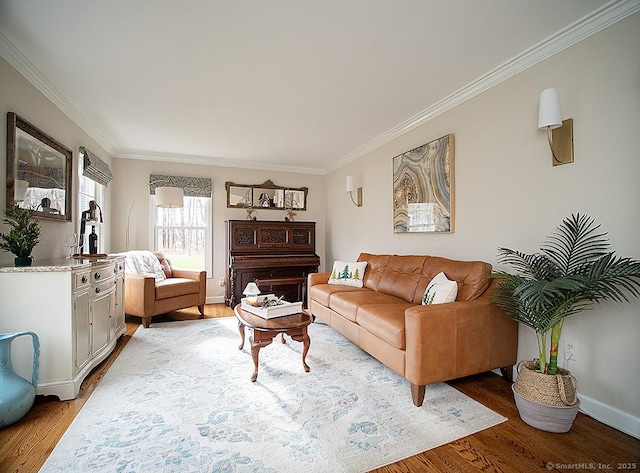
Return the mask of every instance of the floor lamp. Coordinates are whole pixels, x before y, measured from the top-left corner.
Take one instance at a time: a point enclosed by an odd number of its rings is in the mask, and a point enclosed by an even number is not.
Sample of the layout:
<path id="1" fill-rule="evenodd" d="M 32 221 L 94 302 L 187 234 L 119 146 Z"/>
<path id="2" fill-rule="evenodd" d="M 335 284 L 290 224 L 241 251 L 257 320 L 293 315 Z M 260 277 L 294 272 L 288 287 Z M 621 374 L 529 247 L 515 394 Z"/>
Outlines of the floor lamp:
<path id="1" fill-rule="evenodd" d="M 171 208 L 179 208 L 183 207 L 183 198 L 184 194 L 182 188 L 174 187 L 158 187 L 155 189 L 156 201 L 156 207 Z M 125 251 L 129 251 L 130 237 L 130 221 L 133 208 L 140 193 L 153 184 L 164 183 L 170 182 L 165 179 L 153 181 L 147 184 L 137 193 L 130 206 L 127 221 L 125 241 Z"/>

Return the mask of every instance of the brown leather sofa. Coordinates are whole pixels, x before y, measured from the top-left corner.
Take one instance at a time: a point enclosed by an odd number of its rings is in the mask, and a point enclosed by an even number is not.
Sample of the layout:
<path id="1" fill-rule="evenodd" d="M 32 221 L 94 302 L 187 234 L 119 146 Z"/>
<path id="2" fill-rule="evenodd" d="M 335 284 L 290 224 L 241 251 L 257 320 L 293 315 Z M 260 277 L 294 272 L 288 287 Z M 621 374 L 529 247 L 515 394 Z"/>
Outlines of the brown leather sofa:
<path id="1" fill-rule="evenodd" d="M 151 274 L 125 274 L 125 314 L 142 318 L 142 323 L 145 328 L 149 327 L 153 316 L 163 314 L 180 309 L 197 306 L 200 313 L 200 318 L 204 318 L 204 306 L 206 298 L 206 271 L 190 270 L 175 268 L 171 263 L 162 253 L 154 252 L 160 263 L 165 276 L 163 280 L 158 280 Z"/>
<path id="2" fill-rule="evenodd" d="M 375 255 L 361 252 L 358 262 L 367 261 L 362 288 L 342 285 L 328 284 L 330 273 L 315 273 L 308 276 L 308 306 L 311 313 L 409 381 L 414 405 L 422 406 L 426 385 L 500 368 L 504 376 L 510 380 L 517 356 L 518 324 L 504 314 L 491 300 L 490 285 L 498 282 L 488 278 L 492 265 L 483 261 L 468 262 L 428 256 Z M 422 297 L 431 279 L 441 271 L 458 285 L 458 294 L 454 302 L 422 306 Z"/>

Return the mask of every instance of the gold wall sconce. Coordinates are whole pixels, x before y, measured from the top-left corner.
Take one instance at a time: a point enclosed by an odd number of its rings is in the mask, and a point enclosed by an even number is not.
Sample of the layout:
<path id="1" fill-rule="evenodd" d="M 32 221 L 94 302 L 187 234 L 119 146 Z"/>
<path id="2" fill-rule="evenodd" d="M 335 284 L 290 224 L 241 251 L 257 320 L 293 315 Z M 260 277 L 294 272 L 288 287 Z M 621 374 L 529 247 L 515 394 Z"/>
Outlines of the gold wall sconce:
<path id="1" fill-rule="evenodd" d="M 362 207 L 362 187 L 356 187 L 352 176 L 346 176 L 346 190 L 349 194 L 352 201 L 357 207 Z M 356 194 L 356 198 L 354 200 L 354 193 Z"/>
<path id="2" fill-rule="evenodd" d="M 562 120 L 558 95 L 556 88 L 550 88 L 542 91 L 540 95 L 538 123 L 538 130 L 542 131 L 546 129 L 549 144 L 553 158 L 553 166 L 571 163 L 574 161 L 573 139 L 573 118 Z"/>

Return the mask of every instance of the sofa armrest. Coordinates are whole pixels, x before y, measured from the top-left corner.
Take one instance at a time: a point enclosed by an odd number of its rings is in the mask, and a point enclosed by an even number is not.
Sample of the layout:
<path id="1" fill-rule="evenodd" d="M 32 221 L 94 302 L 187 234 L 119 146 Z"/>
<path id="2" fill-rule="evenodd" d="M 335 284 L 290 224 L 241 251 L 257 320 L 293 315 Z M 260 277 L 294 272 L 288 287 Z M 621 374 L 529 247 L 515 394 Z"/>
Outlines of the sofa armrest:
<path id="1" fill-rule="evenodd" d="M 181 269 L 177 268 L 172 268 L 173 277 L 193 279 L 199 282 L 198 305 L 204 305 L 206 300 L 206 271 L 196 270 Z"/>
<path id="2" fill-rule="evenodd" d="M 151 315 L 155 306 L 155 278 L 152 276 L 148 276 L 136 274 L 125 274 L 125 313 L 131 315 L 142 317 Z"/>
<path id="3" fill-rule="evenodd" d="M 330 273 L 326 272 L 319 273 L 309 273 L 307 278 L 306 299 L 306 307 L 311 308 L 310 292 L 310 288 L 314 285 L 319 284 L 325 284 L 329 282 Z"/>
<path id="4" fill-rule="evenodd" d="M 309 288 L 314 285 L 319 284 L 324 284 L 328 283 L 330 275 L 330 273 L 328 272 L 323 272 L 319 273 L 309 273 L 308 276 L 308 286 Z"/>
<path id="5" fill-rule="evenodd" d="M 472 301 L 459 301 L 441 304 L 409 307 L 405 312 L 406 344 L 406 378 L 415 385 L 423 385 L 508 366 L 515 364 L 517 358 L 518 324 L 509 318 L 492 302 L 490 294 L 486 293 Z"/>

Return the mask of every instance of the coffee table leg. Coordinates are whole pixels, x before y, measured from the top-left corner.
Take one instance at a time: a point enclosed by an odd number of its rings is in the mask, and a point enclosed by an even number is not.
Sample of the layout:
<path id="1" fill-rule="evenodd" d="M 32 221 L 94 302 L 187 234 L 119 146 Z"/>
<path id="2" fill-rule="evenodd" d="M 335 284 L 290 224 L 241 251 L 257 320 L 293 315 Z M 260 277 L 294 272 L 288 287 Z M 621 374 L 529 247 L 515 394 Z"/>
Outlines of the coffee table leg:
<path id="1" fill-rule="evenodd" d="M 306 364 L 306 356 L 310 346 L 310 338 L 308 334 L 306 326 L 303 330 L 303 344 L 302 361 L 305 372 L 309 372 L 310 371 L 310 367 Z"/>
<path id="2" fill-rule="evenodd" d="M 260 345 L 258 344 L 252 343 L 251 349 L 251 353 L 254 364 L 254 371 L 251 378 L 251 382 L 255 382 L 257 379 L 258 374 L 259 358 Z"/>
<path id="3" fill-rule="evenodd" d="M 241 343 L 239 347 L 239 350 L 242 350 L 244 346 L 245 340 L 245 328 L 243 324 L 239 321 L 238 322 L 238 328 L 240 333 L 241 339 Z"/>

